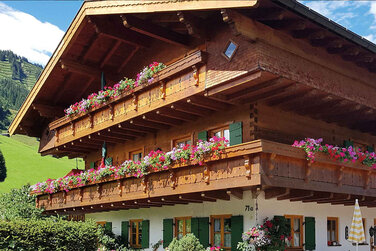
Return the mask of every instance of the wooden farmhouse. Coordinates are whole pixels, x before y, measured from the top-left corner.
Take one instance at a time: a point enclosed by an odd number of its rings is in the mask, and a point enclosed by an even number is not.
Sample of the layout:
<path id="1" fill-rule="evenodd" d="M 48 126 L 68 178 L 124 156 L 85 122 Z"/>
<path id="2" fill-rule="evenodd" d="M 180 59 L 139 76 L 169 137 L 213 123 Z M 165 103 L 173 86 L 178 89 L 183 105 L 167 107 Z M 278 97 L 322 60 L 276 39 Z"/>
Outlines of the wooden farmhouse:
<path id="1" fill-rule="evenodd" d="M 67 215 L 75 219 L 93 219 L 122 237 L 132 247 L 150 250 L 152 245 L 163 239 L 165 248 L 174 237 L 180 238 L 187 233 L 195 233 L 205 247 L 219 245 L 227 250 L 235 250 L 243 232 L 268 217 L 283 216 L 290 221 L 292 239 L 289 244 L 292 250 L 353 250 L 353 246 L 345 238 L 345 227 L 351 225 L 355 199 L 359 199 L 367 241 L 358 250 L 370 250 L 371 241 L 368 229 L 376 223 L 376 170 L 358 161 L 337 161 L 324 153 L 317 153 L 314 161 L 308 160 L 305 150 L 292 146 L 293 141 L 308 138 L 323 139 L 323 144 L 358 147 L 372 153 L 376 138 L 376 45 L 293 0 L 243 0 L 239 1 L 155 0 L 151 1 L 85 1 L 41 75 L 9 128 L 10 134 L 21 134 L 40 138 L 39 154 L 70 158 L 83 157 L 87 174 L 103 168 L 102 176 L 68 183 L 62 190 L 63 183 L 37 192 L 36 206 L 45 208 L 47 214 Z M 138 73 L 154 62 L 163 63 L 166 67 L 144 81 L 89 109 L 65 116 L 64 109 L 106 86 L 113 86 L 124 78 L 136 79 Z M 179 147 L 206 142 L 215 136 L 227 138 L 229 145 L 223 150 L 214 149 L 217 155 L 207 154 L 198 161 L 177 160 L 166 166 L 146 165 L 146 157 L 150 162 L 150 151 L 160 156 Z M 121 166 L 126 166 L 122 175 L 112 174 Z M 73 170 L 67 177 L 75 177 L 81 171 Z"/>

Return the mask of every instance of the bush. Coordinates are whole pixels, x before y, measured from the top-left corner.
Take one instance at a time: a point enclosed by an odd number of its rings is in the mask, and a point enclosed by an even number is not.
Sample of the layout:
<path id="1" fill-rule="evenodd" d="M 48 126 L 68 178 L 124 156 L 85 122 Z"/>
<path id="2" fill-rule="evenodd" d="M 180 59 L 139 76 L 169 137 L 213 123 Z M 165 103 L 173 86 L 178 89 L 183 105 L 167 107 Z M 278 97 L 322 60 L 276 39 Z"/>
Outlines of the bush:
<path id="1" fill-rule="evenodd" d="M 26 185 L 19 189 L 13 189 L 8 193 L 0 194 L 0 219 L 7 220 L 17 219 L 42 218 L 42 214 L 43 210 L 35 207 L 35 201 L 36 195 L 29 195 L 30 186 Z"/>
<path id="2" fill-rule="evenodd" d="M 7 175 L 7 172 L 5 160 L 1 151 L 0 152 L 0 182 L 2 182 L 6 179 Z"/>
<path id="3" fill-rule="evenodd" d="M 203 246 L 199 241 L 199 239 L 193 234 L 187 234 L 182 238 L 179 240 L 178 241 L 175 237 L 168 247 L 168 250 L 171 251 L 205 251 L 204 247 Z"/>
<path id="4" fill-rule="evenodd" d="M 78 250 L 83 251 L 88 250 L 97 250 L 97 247 L 100 233 L 95 222 L 93 221 L 81 222 L 67 221 L 60 218 L 54 218 L 41 219 L 18 219 L 10 221 L 0 220 L 0 249 L 3 250 L 60 250 Z"/>

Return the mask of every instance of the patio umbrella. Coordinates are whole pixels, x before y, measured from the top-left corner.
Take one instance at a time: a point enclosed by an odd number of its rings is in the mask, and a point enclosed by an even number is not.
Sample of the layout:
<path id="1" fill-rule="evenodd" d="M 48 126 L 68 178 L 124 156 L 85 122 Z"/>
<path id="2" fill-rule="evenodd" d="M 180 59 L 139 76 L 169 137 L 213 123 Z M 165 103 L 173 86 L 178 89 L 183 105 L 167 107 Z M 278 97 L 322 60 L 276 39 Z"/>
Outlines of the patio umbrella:
<path id="1" fill-rule="evenodd" d="M 356 250 L 358 251 L 358 244 L 361 243 L 365 242 L 365 238 L 363 226 L 361 213 L 360 208 L 358 203 L 358 199 L 356 199 L 355 204 L 354 212 L 351 226 L 349 234 L 348 240 L 356 244 Z"/>

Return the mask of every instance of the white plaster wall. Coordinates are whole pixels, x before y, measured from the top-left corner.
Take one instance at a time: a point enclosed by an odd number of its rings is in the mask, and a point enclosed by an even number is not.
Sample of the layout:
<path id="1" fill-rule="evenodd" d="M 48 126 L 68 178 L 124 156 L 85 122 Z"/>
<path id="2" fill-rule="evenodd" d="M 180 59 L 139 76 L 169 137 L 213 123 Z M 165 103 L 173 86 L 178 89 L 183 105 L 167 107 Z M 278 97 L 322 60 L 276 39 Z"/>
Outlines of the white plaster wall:
<path id="1" fill-rule="evenodd" d="M 355 247 L 345 240 L 345 228 L 347 225 L 350 229 L 353 214 L 354 206 L 335 205 L 327 204 L 308 203 L 296 202 L 291 202 L 287 200 L 280 201 L 273 199 L 265 200 L 264 193 L 261 193 L 258 197 L 257 201 L 258 207 L 258 221 L 260 224 L 263 218 L 275 215 L 282 215 L 286 214 L 295 215 L 301 215 L 311 217 L 315 217 L 316 225 L 316 250 L 321 251 L 327 250 L 332 251 L 344 251 L 355 250 Z M 327 217 L 339 217 L 339 241 L 342 246 L 338 247 L 327 247 Z M 366 240 L 368 244 L 371 241 L 367 230 L 372 226 L 376 217 L 376 208 L 371 208 L 361 207 L 362 218 L 366 218 Z M 369 251 L 371 246 L 367 245 L 365 246 L 359 246 L 359 251 Z"/>
<path id="2" fill-rule="evenodd" d="M 150 221 L 150 244 L 154 244 L 163 238 L 163 219 L 170 218 L 187 216 L 198 217 L 210 217 L 210 215 L 225 214 L 240 215 L 244 215 L 244 226 L 247 227 L 254 223 L 254 211 L 245 211 L 246 205 L 248 205 L 254 209 L 254 201 L 251 196 L 253 196 L 249 190 L 243 193 L 243 200 L 240 200 L 232 196 L 231 197 L 230 201 L 225 201 L 219 200 L 215 202 L 191 203 L 187 205 L 181 205 L 156 207 L 137 209 L 123 210 L 99 213 L 86 214 L 86 218 L 91 218 L 97 221 L 105 221 L 112 222 L 113 232 L 119 236 L 121 232 L 121 222 L 133 219 L 142 219 Z"/>
<path id="3" fill-rule="evenodd" d="M 267 217 L 271 218 L 275 215 L 283 215 L 288 214 L 315 217 L 316 223 L 316 251 L 346 251 L 355 250 L 355 247 L 345 240 L 344 235 L 344 230 L 347 225 L 350 229 L 353 212 L 353 206 L 334 205 L 326 204 L 291 202 L 287 200 L 279 201 L 275 199 L 265 200 L 263 192 L 258 196 L 257 200 L 253 199 L 250 191 L 245 191 L 243 197 L 243 201 L 231 196 L 231 201 L 224 201 L 197 203 L 193 203 L 186 205 L 179 205 L 115 211 L 99 213 L 87 214 L 85 218 L 91 218 L 97 221 L 108 221 L 112 222 L 113 230 L 114 234 L 120 235 L 121 227 L 121 221 L 125 221 L 133 219 L 144 219 L 150 220 L 150 246 L 163 238 L 163 219 L 186 216 L 199 217 L 208 217 L 211 215 L 221 214 L 244 215 L 244 231 L 257 223 L 262 223 L 263 219 Z M 339 241 L 342 246 L 338 247 L 327 247 L 326 217 L 339 217 Z M 373 225 L 374 219 L 376 216 L 376 209 L 361 207 L 362 217 L 366 219 L 366 239 L 368 244 L 370 241 L 368 231 L 369 227 Z M 367 246 L 359 246 L 359 251 L 369 251 L 371 247 Z M 253 211 L 245 211 L 247 205 L 253 208 Z M 258 209 L 256 212 L 256 203 Z"/>

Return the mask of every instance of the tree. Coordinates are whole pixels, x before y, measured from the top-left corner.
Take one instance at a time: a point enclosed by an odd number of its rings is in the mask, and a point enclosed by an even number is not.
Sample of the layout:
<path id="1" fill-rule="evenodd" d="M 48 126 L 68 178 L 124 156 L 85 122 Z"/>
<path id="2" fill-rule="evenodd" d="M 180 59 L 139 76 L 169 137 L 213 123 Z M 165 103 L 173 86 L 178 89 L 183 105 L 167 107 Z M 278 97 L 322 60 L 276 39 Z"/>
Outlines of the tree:
<path id="1" fill-rule="evenodd" d="M 30 186 L 26 185 L 21 188 L 17 189 L 13 189 L 8 193 L 0 194 L 0 219 L 10 220 L 19 219 L 36 219 L 43 218 L 42 213 L 43 209 L 36 208 L 35 204 L 35 200 L 36 196 L 34 195 L 30 195 Z"/>
<path id="2" fill-rule="evenodd" d="M 0 129 L 4 130 L 7 129 L 8 126 L 10 122 L 9 119 L 9 115 L 11 114 L 9 110 L 5 108 L 2 107 L 0 103 Z"/>
<path id="3" fill-rule="evenodd" d="M 0 182 L 2 182 L 6 179 L 7 175 L 6 165 L 5 160 L 1 151 L 0 152 Z"/>

